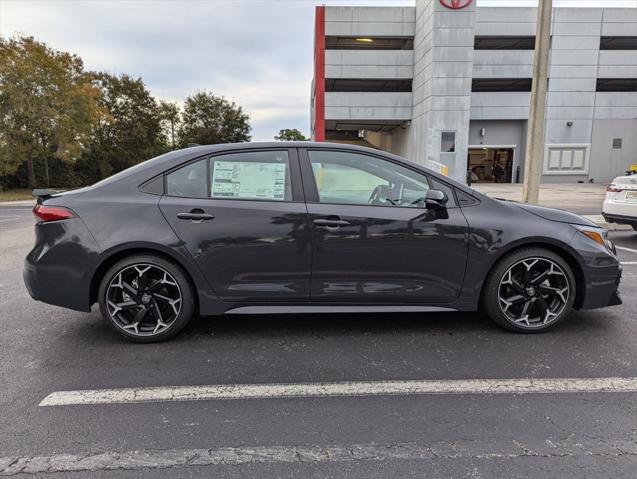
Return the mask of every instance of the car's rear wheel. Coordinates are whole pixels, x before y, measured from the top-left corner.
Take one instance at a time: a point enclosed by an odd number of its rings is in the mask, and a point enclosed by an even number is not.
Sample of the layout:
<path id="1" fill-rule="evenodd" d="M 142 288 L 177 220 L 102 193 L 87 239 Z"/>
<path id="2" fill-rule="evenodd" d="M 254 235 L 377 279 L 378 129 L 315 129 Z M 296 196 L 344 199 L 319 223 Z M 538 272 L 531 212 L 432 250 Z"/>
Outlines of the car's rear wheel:
<path id="1" fill-rule="evenodd" d="M 574 274 L 566 261 L 556 253 L 542 248 L 524 248 L 508 254 L 499 261 L 489 275 L 484 285 L 481 305 L 484 312 L 499 325 L 511 331 L 527 333 L 533 333 L 545 331 L 555 326 L 565 318 L 571 310 L 575 299 L 576 285 Z"/>
<path id="2" fill-rule="evenodd" d="M 119 261 L 110 268 L 103 277 L 98 293 L 100 310 L 103 316 L 116 331 L 135 342 L 152 342 L 164 340 L 174 336 L 189 322 L 195 311 L 195 301 L 193 289 L 184 271 L 178 265 L 161 257 L 146 254 L 130 256 Z"/>

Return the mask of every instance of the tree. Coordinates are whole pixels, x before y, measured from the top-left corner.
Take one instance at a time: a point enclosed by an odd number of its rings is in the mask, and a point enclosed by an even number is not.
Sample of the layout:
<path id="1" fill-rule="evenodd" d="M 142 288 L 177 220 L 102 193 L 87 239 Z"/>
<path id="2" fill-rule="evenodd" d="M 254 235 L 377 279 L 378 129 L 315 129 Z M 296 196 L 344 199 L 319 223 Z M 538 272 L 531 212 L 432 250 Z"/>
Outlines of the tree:
<path id="1" fill-rule="evenodd" d="M 240 106 L 223 98 L 204 91 L 195 93 L 186 99 L 182 116 L 182 123 L 179 130 L 179 143 L 183 147 L 189 143 L 208 144 L 229 143 L 249 141 L 251 127 L 249 123 L 249 117 Z"/>
<path id="2" fill-rule="evenodd" d="M 169 141 L 171 148 L 174 149 L 176 136 L 175 135 L 180 123 L 181 119 L 179 107 L 176 103 L 164 101 L 159 101 L 159 111 L 162 124 L 166 132 L 165 134 Z"/>
<path id="3" fill-rule="evenodd" d="M 296 129 L 281 129 L 278 135 L 273 138 L 278 141 L 308 141 L 309 139 L 304 136 L 300 130 Z"/>
<path id="4" fill-rule="evenodd" d="M 27 165 L 28 187 L 36 187 L 34 160 L 43 159 L 48 174 L 48 159 L 54 157 L 67 161 L 76 159 L 81 152 L 83 145 L 100 114 L 98 104 L 99 92 L 91 83 L 83 68 L 82 59 L 69 53 L 56 51 L 30 37 L 5 39 L 0 36 L 0 175 L 12 175 L 24 161 Z"/>
<path id="5" fill-rule="evenodd" d="M 92 140 L 83 159 L 83 166 L 90 171 L 88 180 L 100 179 L 164 152 L 168 149 L 161 124 L 162 118 L 160 107 L 145 86 L 141 78 L 135 79 L 127 75 L 116 76 L 103 72 L 93 74 L 93 83 L 101 93 L 99 104 L 106 113 L 100 120 L 92 132 Z"/>

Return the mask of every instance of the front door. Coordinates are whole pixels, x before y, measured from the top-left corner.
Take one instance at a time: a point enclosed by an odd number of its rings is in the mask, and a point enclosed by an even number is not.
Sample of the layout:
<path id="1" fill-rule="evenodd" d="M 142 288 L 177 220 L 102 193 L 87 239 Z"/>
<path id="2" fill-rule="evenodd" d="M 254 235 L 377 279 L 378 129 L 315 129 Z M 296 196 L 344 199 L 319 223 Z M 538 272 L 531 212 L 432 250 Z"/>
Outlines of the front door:
<path id="1" fill-rule="evenodd" d="M 457 297 L 463 281 L 468 251 L 468 226 L 461 209 L 456 205 L 453 188 L 424 174 L 382 157 L 335 150 L 301 150 L 301 163 L 308 210 L 313 230 L 313 252 L 311 290 L 312 300 L 335 302 L 376 303 L 442 303 L 451 301 Z M 448 218 L 441 218 L 424 207 L 424 198 L 428 188 L 444 190 L 449 197 Z"/>
<path id="2" fill-rule="evenodd" d="M 296 149 L 231 152 L 198 160 L 166 175 L 166 193 L 160 201 L 160 209 L 178 236 L 195 260 L 217 296 L 228 302 L 305 301 L 309 296 L 311 251 L 307 212 L 300 189 L 300 179 Z"/>

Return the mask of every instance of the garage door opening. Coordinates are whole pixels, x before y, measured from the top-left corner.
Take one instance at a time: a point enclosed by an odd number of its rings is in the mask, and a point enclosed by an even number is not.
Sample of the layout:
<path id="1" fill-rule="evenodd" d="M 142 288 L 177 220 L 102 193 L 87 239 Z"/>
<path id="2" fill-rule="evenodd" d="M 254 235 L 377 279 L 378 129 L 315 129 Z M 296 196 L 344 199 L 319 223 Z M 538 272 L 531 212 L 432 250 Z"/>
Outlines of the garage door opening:
<path id="1" fill-rule="evenodd" d="M 511 183 L 513 178 L 513 170 L 514 148 L 494 148 L 488 147 L 472 148 L 470 147 L 468 151 L 468 168 L 471 172 L 471 183 Z"/>

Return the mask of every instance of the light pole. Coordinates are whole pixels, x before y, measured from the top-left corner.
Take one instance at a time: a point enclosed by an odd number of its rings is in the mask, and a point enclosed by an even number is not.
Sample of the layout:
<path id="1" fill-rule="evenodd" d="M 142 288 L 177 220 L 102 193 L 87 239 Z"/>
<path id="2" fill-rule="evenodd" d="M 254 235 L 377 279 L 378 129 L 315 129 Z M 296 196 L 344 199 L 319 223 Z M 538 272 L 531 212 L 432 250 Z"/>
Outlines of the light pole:
<path id="1" fill-rule="evenodd" d="M 550 34 L 552 11 L 552 0 L 539 0 L 537 19 L 534 58 L 529 120 L 528 125 L 522 202 L 537 204 L 539 199 L 539 188 L 542 160 L 544 151 L 545 119 L 546 98 L 548 87 L 548 76 L 550 41 Z"/>

